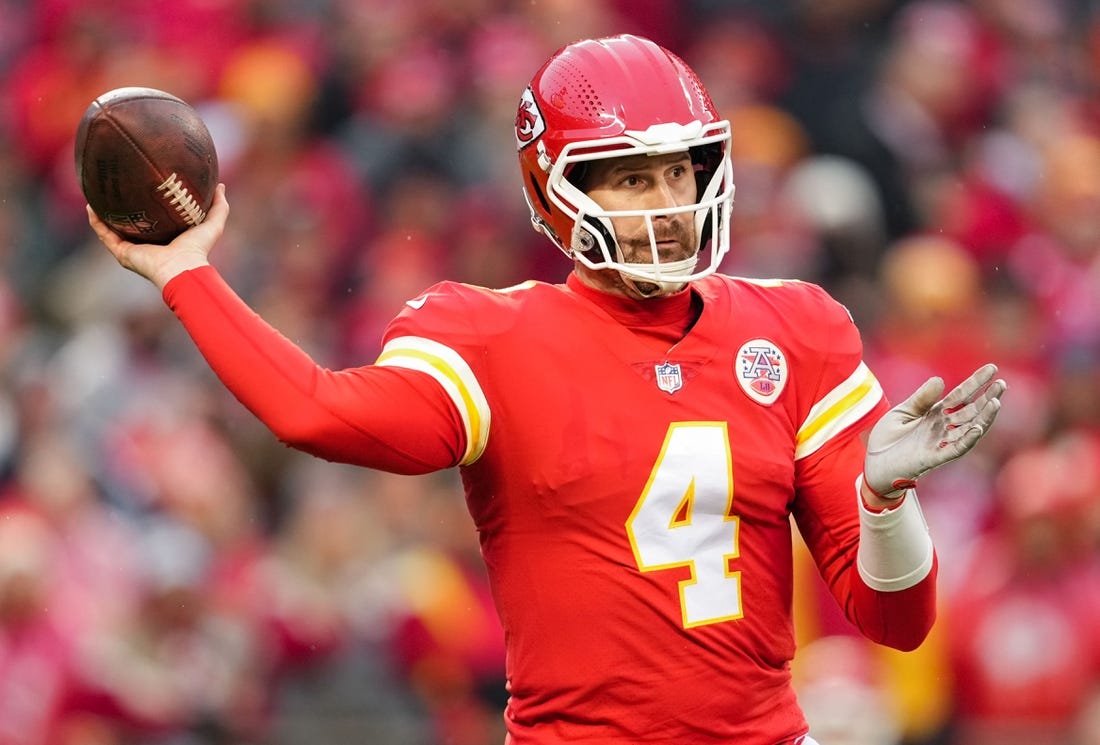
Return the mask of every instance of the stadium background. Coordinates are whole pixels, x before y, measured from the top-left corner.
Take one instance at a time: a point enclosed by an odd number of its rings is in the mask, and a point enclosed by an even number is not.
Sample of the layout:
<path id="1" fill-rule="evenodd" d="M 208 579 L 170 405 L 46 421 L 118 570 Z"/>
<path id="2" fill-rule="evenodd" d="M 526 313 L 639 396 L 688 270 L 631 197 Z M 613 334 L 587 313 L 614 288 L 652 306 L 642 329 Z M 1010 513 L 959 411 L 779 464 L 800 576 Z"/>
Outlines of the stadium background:
<path id="1" fill-rule="evenodd" d="M 794 669 L 805 705 L 823 745 L 1096 745 L 1100 734 L 1100 267 L 1100 6 L 1085 0 L 789 0 L 177 0 L 0 0 L 0 718 L 0 745 L 500 744 L 501 645 L 454 473 L 408 479 L 319 463 L 280 447 L 214 380 L 151 287 L 118 269 L 87 229 L 71 151 L 74 127 L 89 100 L 106 89 L 134 84 L 164 88 L 198 105 L 214 133 L 234 215 L 214 261 L 254 308 L 329 367 L 372 361 L 383 326 L 403 301 L 441 277 L 500 287 L 528 277 L 560 281 L 569 263 L 530 229 L 518 185 L 511 129 L 519 93 L 538 64 L 559 45 L 583 36 L 638 31 L 678 51 L 698 71 L 733 124 L 737 192 L 728 273 L 818 281 L 847 303 L 864 333 L 868 358 L 894 401 L 935 372 L 954 383 L 981 361 L 998 361 L 1011 387 L 998 425 L 971 457 L 925 479 L 920 493 L 941 559 L 942 618 L 929 642 L 909 656 L 868 647 L 851 635 L 804 564 L 795 607 L 802 650 Z"/>

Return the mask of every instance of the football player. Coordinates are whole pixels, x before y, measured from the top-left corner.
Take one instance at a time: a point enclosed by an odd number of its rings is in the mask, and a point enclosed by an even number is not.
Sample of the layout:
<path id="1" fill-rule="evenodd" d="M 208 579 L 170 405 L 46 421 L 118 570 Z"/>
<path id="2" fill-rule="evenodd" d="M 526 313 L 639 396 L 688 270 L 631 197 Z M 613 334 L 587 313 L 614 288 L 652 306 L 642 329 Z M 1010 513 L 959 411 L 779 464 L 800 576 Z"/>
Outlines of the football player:
<path id="1" fill-rule="evenodd" d="M 564 284 L 528 282 L 500 291 L 444 281 L 410 300 L 390 325 L 375 363 L 338 371 L 324 369 L 249 310 L 207 261 L 229 215 L 222 186 L 206 221 L 164 247 L 125 243 L 89 212 L 91 226 L 119 263 L 154 282 L 226 386 L 286 444 L 326 459 L 408 474 L 459 467 L 506 636 L 509 701 L 504 716 L 513 745 L 669 743 L 767 745 L 812 743 L 791 685 L 792 515 L 833 595 L 854 625 L 871 640 L 902 649 L 918 647 L 934 621 L 937 559 L 913 488 L 920 475 L 971 450 L 995 419 L 1005 387 L 992 364 L 981 368 L 944 397 L 944 381 L 934 377 L 893 410 L 861 357 L 861 338 L 847 311 L 817 286 L 797 281 L 739 279 L 716 273 L 728 246 L 734 185 L 729 150 L 731 133 L 696 74 L 673 53 L 644 38 L 625 36 L 578 41 L 559 50 L 538 70 L 520 99 L 515 128 L 522 182 L 534 226 L 575 263 Z"/>

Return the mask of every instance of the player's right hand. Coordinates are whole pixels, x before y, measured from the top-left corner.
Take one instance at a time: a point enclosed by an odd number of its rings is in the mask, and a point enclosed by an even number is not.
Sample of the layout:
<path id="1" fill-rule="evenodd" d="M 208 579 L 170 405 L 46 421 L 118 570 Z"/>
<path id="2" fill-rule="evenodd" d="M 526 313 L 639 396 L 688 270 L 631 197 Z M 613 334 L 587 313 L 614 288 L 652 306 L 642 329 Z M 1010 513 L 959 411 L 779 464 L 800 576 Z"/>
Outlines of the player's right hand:
<path id="1" fill-rule="evenodd" d="M 183 232 L 167 245 L 139 244 L 128 241 L 109 228 L 94 212 L 90 206 L 86 207 L 89 223 L 100 240 L 121 266 L 144 277 L 161 289 L 174 277 L 185 271 L 209 264 L 208 256 L 223 233 L 229 212 L 229 206 L 225 196 L 225 184 L 218 184 L 213 202 L 205 220 L 200 224 Z"/>

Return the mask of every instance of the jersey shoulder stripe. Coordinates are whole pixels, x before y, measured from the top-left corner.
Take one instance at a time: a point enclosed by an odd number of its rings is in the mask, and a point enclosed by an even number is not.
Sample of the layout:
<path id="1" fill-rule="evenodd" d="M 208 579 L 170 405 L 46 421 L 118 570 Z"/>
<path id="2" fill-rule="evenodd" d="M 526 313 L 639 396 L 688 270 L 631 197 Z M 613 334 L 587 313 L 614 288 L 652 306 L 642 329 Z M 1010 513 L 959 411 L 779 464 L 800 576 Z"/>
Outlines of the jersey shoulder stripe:
<path id="1" fill-rule="evenodd" d="M 483 453 L 487 444 L 491 415 L 487 399 L 471 368 L 459 354 L 449 347 L 433 340 L 416 336 L 401 336 L 388 340 L 375 364 L 421 371 L 430 375 L 441 385 L 451 399 L 462 418 L 466 436 L 466 449 L 459 465 L 468 465 L 476 461 Z"/>
<path id="2" fill-rule="evenodd" d="M 817 451 L 838 433 L 857 422 L 875 408 L 884 395 L 880 384 L 865 363 L 861 362 L 853 373 L 813 406 L 796 434 L 795 459 L 801 459 Z"/>

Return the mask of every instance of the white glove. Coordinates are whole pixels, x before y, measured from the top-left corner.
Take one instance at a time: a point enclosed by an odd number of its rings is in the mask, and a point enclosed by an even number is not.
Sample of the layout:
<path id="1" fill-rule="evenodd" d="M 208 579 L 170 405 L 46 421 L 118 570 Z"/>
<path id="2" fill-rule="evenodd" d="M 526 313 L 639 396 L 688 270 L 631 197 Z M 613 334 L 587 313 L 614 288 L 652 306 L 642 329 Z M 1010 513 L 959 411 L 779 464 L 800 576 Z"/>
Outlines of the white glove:
<path id="1" fill-rule="evenodd" d="M 864 469 L 864 483 L 877 495 L 886 499 L 900 498 L 924 474 L 965 454 L 982 438 L 998 414 L 1001 396 L 1007 388 L 1003 380 L 992 380 L 998 369 L 991 363 L 980 368 L 942 399 L 944 381 L 937 377 L 929 379 L 905 401 L 887 412 L 874 426 L 869 434 Z"/>

